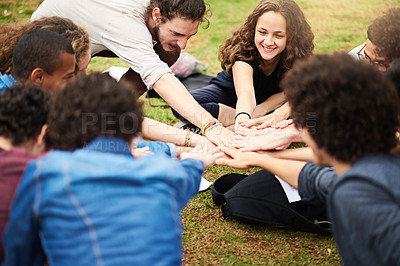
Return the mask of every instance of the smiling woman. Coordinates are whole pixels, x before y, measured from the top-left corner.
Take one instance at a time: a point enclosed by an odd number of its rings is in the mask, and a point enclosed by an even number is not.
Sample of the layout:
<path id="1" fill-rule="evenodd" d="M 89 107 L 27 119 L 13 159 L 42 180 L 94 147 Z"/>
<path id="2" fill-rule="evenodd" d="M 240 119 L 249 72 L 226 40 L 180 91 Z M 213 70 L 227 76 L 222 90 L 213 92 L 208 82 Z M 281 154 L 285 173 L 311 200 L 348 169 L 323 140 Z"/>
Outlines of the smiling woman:
<path id="1" fill-rule="evenodd" d="M 263 0 L 256 6 L 242 26 L 230 35 L 220 49 L 219 55 L 221 62 L 221 66 L 224 70 L 211 80 L 210 85 L 192 92 L 193 97 L 208 111 L 225 126 L 235 125 L 235 130 L 239 129 L 239 122 L 263 116 L 274 110 L 285 102 L 285 98 L 280 88 L 279 83 L 284 73 L 291 68 L 295 60 L 311 55 L 314 47 L 313 41 L 314 36 L 299 6 L 292 0 Z M 182 120 L 185 120 L 178 112 L 174 112 L 175 116 Z"/>

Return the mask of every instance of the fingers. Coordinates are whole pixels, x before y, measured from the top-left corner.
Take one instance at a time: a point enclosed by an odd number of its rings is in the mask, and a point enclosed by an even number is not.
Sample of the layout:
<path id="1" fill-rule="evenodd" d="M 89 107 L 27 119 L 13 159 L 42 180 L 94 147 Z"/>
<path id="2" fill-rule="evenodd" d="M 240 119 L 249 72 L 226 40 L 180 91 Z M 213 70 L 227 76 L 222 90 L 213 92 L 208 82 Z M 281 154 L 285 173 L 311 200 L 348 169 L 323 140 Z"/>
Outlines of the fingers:
<path id="1" fill-rule="evenodd" d="M 256 125 L 261 123 L 263 121 L 259 121 L 262 119 L 257 118 L 255 119 L 248 119 L 250 120 L 240 122 L 240 123 L 242 127 L 250 128 Z"/>
<path id="2" fill-rule="evenodd" d="M 283 129 L 292 124 L 293 124 L 293 120 L 291 119 L 287 119 L 289 120 L 284 120 L 280 122 L 275 125 L 270 126 L 274 128 L 277 129 Z"/>
<path id="3" fill-rule="evenodd" d="M 233 159 L 219 158 L 221 159 L 217 159 L 215 163 L 218 165 L 226 166 L 236 168 L 244 168 L 242 167 L 241 167 L 240 162 L 237 161 L 239 160 Z"/>
<path id="4" fill-rule="evenodd" d="M 255 128 L 258 130 L 265 129 L 271 126 L 270 125 L 269 123 L 263 123 L 259 125 Z"/>

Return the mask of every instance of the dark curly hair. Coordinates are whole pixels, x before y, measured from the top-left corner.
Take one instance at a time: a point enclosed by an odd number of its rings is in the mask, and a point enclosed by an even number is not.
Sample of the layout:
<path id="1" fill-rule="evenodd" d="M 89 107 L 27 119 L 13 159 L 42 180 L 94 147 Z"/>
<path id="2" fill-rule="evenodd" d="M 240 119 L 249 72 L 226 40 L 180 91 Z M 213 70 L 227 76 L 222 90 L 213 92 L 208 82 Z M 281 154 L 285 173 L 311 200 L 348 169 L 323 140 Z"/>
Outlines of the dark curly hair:
<path id="1" fill-rule="evenodd" d="M 34 29 L 45 29 L 60 34 L 69 40 L 75 53 L 76 62 L 77 66 L 84 55 L 85 56 L 89 49 L 90 41 L 88 32 L 82 27 L 75 24 L 69 19 L 55 16 L 45 17 L 28 23 L 8 24 L 3 24 L 0 28 L 0 41 L 1 45 L 0 54 L 0 72 L 3 74 L 11 74 L 13 70 L 12 55 L 18 41 L 24 33 Z"/>
<path id="2" fill-rule="evenodd" d="M 17 85 L 7 89 L 0 97 L 0 135 L 11 140 L 13 146 L 18 146 L 31 139 L 37 137 L 40 133 L 43 126 L 46 122 L 48 111 L 50 98 L 49 94 L 32 84 L 26 85 Z"/>
<path id="3" fill-rule="evenodd" d="M 141 132 L 141 125 L 143 118 L 140 104 L 136 101 L 136 97 L 132 89 L 128 84 L 118 83 L 106 73 L 93 73 L 87 76 L 80 76 L 74 81 L 68 83 L 65 88 L 58 92 L 55 96 L 51 104 L 48 119 L 48 127 L 46 139 L 46 145 L 48 149 L 51 148 L 63 150 L 75 150 L 83 147 L 96 138 L 102 136 L 109 136 L 121 138 L 128 142 L 132 140 L 134 136 Z"/>
<path id="4" fill-rule="evenodd" d="M 287 27 L 286 31 L 287 35 L 287 40 L 286 49 L 282 52 L 281 59 L 281 73 L 291 68 L 296 59 L 303 58 L 311 55 L 314 48 L 313 42 L 314 38 L 311 28 L 299 6 L 292 0 L 262 0 L 250 14 L 242 26 L 231 35 L 220 48 L 219 53 L 219 58 L 221 62 L 221 67 L 228 72 L 237 60 L 251 61 L 255 59 L 258 62 L 264 62 L 254 43 L 255 30 L 258 19 L 265 13 L 271 11 L 279 13 L 285 18 Z M 249 55 L 251 57 L 245 57 Z"/>
<path id="5" fill-rule="evenodd" d="M 376 46 L 377 54 L 382 57 L 389 61 L 400 57 L 400 8 L 391 8 L 382 16 L 375 19 L 369 27 L 367 31 L 368 39 Z"/>
<path id="6" fill-rule="evenodd" d="M 293 112 L 292 116 L 298 128 L 307 129 L 319 148 L 323 149 L 330 155 L 339 161 L 350 162 L 368 153 L 387 153 L 396 145 L 395 134 L 398 123 L 399 108 L 398 107 L 399 99 L 393 85 L 385 76 L 370 65 L 364 62 L 353 59 L 350 55 L 342 53 L 335 53 L 331 55 L 318 55 L 295 63 L 293 69 L 287 73 L 281 83 Z"/>
<path id="7" fill-rule="evenodd" d="M 74 55 L 74 52 L 70 43 L 66 38 L 59 34 L 46 30 L 32 30 L 25 33 L 18 41 L 13 52 L 13 61 L 14 67 L 13 74 L 14 78 L 22 83 L 26 82 L 32 72 L 36 68 L 42 68 L 46 73 L 51 74 L 62 65 L 62 59 L 61 54 L 65 52 Z"/>
<path id="8" fill-rule="evenodd" d="M 162 23 L 163 23 L 176 17 L 187 19 L 194 21 L 200 21 L 206 25 L 202 26 L 207 29 L 209 25 L 209 21 L 206 17 L 206 15 L 211 16 L 211 12 L 208 5 L 202 0 L 150 0 L 149 6 L 147 8 L 146 13 L 146 17 L 151 16 L 154 8 L 159 8 L 161 13 L 161 19 Z"/>

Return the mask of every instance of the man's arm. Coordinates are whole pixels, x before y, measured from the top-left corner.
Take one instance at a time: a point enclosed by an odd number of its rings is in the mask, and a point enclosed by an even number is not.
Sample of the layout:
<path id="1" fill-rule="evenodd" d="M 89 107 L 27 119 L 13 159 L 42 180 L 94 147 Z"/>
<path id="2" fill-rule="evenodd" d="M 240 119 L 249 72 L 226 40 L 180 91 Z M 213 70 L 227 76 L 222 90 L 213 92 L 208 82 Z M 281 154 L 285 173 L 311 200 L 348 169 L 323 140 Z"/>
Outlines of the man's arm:
<path id="1" fill-rule="evenodd" d="M 222 150 L 233 159 L 223 158 L 219 159 L 215 162 L 220 165 L 224 165 L 236 168 L 244 169 L 252 167 L 260 167 L 278 176 L 292 186 L 296 188 L 298 187 L 298 181 L 300 172 L 306 163 L 300 161 L 279 159 L 272 157 L 267 154 L 261 154 L 254 152 L 243 152 L 239 150 L 233 148 L 229 148 L 226 147 Z"/>
<path id="2" fill-rule="evenodd" d="M 302 148 L 297 148 L 281 150 L 277 151 L 260 151 L 258 152 L 262 154 L 265 153 L 273 157 L 281 159 L 295 160 L 302 161 L 309 161 L 314 162 L 315 160 L 315 156 L 311 148 L 309 147 L 300 147 Z"/>
<path id="3" fill-rule="evenodd" d="M 189 132 L 178 128 L 173 127 L 161 122 L 145 117 L 142 124 L 142 133 L 144 138 L 148 140 L 168 142 L 166 143 L 172 143 L 179 146 L 185 146 L 185 141 Z M 190 147 L 194 147 L 198 145 L 206 147 L 212 147 L 213 145 L 207 138 L 194 133 L 190 133 L 190 137 L 189 141 L 190 143 Z"/>
<path id="4" fill-rule="evenodd" d="M 154 83 L 153 87 L 158 94 L 174 109 L 188 120 L 198 127 L 200 128 L 214 117 L 203 108 L 200 105 L 190 94 L 181 82 L 175 76 L 170 73 L 166 73 Z M 206 137 L 215 144 L 229 143 L 231 131 L 225 128 L 221 124 L 207 131 Z"/>

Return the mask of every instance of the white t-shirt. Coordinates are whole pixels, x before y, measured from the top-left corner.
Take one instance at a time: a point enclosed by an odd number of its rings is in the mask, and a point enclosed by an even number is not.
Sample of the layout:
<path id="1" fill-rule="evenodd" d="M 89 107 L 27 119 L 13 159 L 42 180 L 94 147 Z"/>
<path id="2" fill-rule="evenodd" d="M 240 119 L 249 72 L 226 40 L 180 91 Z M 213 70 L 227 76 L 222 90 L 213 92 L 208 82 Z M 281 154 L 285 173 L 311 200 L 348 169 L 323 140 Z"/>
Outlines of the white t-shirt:
<path id="1" fill-rule="evenodd" d="M 356 59 L 360 59 L 359 58 L 357 54 L 365 44 L 365 43 L 362 44 L 354 48 L 349 52 L 347 53 Z"/>
<path id="2" fill-rule="evenodd" d="M 35 20 L 47 16 L 57 16 L 69 18 L 78 25 L 86 28 L 89 32 L 91 43 L 91 56 L 103 50 L 107 50 L 111 51 L 128 64 L 135 72 L 139 73 L 147 88 L 150 89 L 157 80 L 166 73 L 170 73 L 171 71 L 167 64 L 161 60 L 154 50 L 152 37 L 146 25 L 145 12 L 150 0 L 44 0 L 37 10 L 32 15 L 31 20 Z"/>

